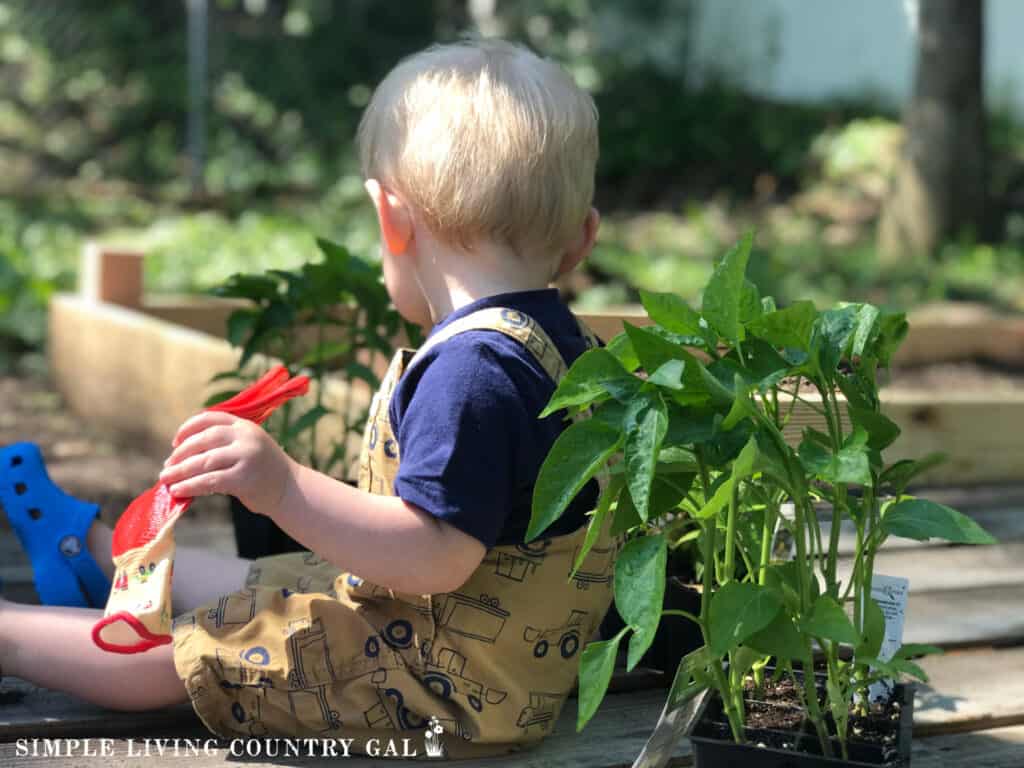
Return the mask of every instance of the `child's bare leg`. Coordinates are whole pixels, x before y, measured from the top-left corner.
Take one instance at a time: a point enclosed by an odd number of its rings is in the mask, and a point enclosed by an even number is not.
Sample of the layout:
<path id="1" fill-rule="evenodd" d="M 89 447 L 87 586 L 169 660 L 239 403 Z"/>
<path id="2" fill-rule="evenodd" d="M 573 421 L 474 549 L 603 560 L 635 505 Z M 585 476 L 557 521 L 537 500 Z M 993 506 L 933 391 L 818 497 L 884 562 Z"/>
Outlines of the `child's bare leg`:
<path id="1" fill-rule="evenodd" d="M 121 654 L 105 652 L 95 646 L 91 638 L 92 626 L 103 615 L 100 610 L 68 607 L 21 605 L 0 599 L 0 671 L 44 687 L 64 691 L 95 704 L 113 709 L 136 711 L 160 708 L 187 701 L 187 691 L 175 671 L 171 645 L 163 645 L 140 654 Z"/>
<path id="2" fill-rule="evenodd" d="M 176 547 L 172 586 L 173 606 L 175 615 L 214 601 L 221 596 L 232 593 L 244 587 L 251 560 L 194 547 Z M 111 551 L 113 530 L 96 518 L 87 535 L 87 547 L 108 578 L 112 580 L 114 573 Z"/>

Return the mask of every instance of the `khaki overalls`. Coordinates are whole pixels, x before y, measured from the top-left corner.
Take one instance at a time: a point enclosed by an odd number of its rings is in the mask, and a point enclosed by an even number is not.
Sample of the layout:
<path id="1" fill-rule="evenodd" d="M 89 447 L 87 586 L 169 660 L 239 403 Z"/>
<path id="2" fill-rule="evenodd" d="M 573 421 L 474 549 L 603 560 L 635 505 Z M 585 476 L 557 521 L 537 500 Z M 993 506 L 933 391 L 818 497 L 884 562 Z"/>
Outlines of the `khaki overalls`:
<path id="1" fill-rule="evenodd" d="M 400 594 L 340 571 L 310 551 L 254 560 L 244 589 L 174 619 L 174 661 L 197 713 L 209 729 L 223 737 L 254 736 L 354 738 L 353 753 L 368 739 L 409 738 L 421 757 L 431 718 L 445 730 L 439 737 L 450 757 L 476 757 L 514 751 L 549 734 L 577 677 L 580 652 L 611 605 L 614 558 L 622 542 L 604 530 L 572 580 L 568 577 L 586 534 L 586 526 L 574 533 L 489 549 L 479 567 L 458 591 L 429 595 Z M 545 332 L 530 318 L 515 310 L 494 308 L 478 311 L 443 328 L 417 353 L 400 349 L 372 403 L 360 460 L 359 487 L 375 494 L 392 495 L 400 452 L 389 422 L 388 405 L 397 381 L 431 347 L 467 330 L 493 329 L 521 342 L 556 383 L 566 371 L 566 364 Z M 592 346 L 594 336 L 582 329 Z"/>

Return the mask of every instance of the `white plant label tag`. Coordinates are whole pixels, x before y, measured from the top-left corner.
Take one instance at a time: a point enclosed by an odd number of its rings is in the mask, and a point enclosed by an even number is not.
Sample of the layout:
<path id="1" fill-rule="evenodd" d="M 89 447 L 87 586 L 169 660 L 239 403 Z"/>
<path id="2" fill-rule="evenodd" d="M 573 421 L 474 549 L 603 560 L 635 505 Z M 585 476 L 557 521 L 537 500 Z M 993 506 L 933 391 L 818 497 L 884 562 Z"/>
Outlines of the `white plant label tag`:
<path id="1" fill-rule="evenodd" d="M 772 559 L 786 561 L 794 560 L 796 556 L 796 541 L 790 530 L 783 524 L 784 520 L 790 523 L 795 522 L 795 505 L 791 502 L 781 504 L 779 510 L 780 514 L 776 524 L 773 541 L 771 547 Z"/>
<path id="2" fill-rule="evenodd" d="M 909 590 L 909 580 L 905 578 L 874 574 L 872 583 L 871 596 L 878 604 L 885 618 L 885 634 L 878 656 L 881 661 L 891 660 L 902 644 L 905 616 Z M 886 679 L 873 684 L 869 688 L 869 697 L 872 702 L 887 699 L 893 690 L 894 680 Z"/>

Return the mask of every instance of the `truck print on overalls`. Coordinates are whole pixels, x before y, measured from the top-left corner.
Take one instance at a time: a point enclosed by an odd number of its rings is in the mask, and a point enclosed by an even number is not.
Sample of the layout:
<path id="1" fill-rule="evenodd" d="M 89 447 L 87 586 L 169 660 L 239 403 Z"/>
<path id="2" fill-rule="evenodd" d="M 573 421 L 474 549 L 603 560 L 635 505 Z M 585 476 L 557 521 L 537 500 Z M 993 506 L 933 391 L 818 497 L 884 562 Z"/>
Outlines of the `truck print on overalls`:
<path id="1" fill-rule="evenodd" d="M 402 594 L 335 568 L 314 553 L 290 553 L 255 560 L 244 589 L 174 621 L 175 663 L 199 715 L 210 729 L 220 734 L 259 733 L 291 737 L 316 736 L 361 739 L 411 735 L 418 738 L 434 719 L 450 738 L 445 744 L 449 757 L 480 757 L 515 751 L 544 737 L 552 729 L 577 677 L 580 649 L 591 638 L 611 602 L 614 559 L 623 542 L 606 528 L 571 579 L 572 566 L 586 536 L 586 526 L 569 534 L 490 548 L 470 578 L 457 591 L 431 595 Z M 482 330 L 505 334 L 523 344 L 556 384 L 568 369 L 556 346 L 534 320 L 513 309 L 484 309 L 454 321 L 432 335 L 420 351 L 399 350 L 372 402 L 359 465 L 359 487 L 373 493 L 391 495 L 402 453 L 388 418 L 389 403 L 399 377 L 422 361 L 426 351 L 462 332 Z M 597 341 L 581 323 L 581 331 L 592 346 Z"/>

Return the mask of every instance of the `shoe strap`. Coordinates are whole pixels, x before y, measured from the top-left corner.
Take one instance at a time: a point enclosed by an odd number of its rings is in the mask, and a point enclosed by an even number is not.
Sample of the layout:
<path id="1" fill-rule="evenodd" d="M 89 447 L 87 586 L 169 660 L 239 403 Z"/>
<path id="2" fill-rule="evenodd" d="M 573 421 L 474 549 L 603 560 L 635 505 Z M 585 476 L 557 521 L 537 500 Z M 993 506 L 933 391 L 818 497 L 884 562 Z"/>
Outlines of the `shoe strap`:
<path id="1" fill-rule="evenodd" d="M 66 536 L 60 543 L 60 550 L 64 560 L 74 573 L 79 583 L 86 593 L 88 607 L 97 608 L 105 608 L 110 589 L 110 582 L 86 547 L 85 541 L 76 536 Z"/>

